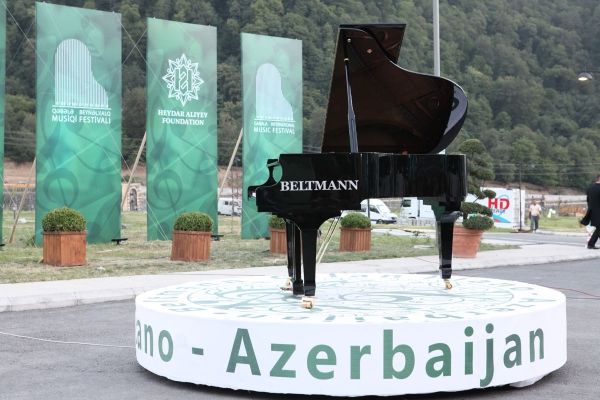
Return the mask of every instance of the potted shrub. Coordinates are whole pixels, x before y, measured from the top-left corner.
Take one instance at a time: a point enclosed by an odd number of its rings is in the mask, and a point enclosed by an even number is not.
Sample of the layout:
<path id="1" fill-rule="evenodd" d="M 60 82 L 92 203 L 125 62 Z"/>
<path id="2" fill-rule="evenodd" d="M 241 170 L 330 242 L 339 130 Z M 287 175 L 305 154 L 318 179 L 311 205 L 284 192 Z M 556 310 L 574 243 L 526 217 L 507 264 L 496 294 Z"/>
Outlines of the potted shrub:
<path id="1" fill-rule="evenodd" d="M 210 256 L 211 233 L 213 222 L 208 214 L 200 212 L 186 212 L 177 217 L 173 227 L 171 260 L 176 261 L 204 261 L 209 260 Z"/>
<path id="2" fill-rule="evenodd" d="M 492 211 L 487 207 L 478 203 L 472 202 L 464 202 L 461 204 L 462 220 L 462 227 L 458 225 L 454 226 L 453 249 L 453 256 L 458 257 L 472 258 L 476 256 L 481 240 L 484 231 L 492 228 L 494 224 L 492 217 Z M 477 139 L 467 139 L 458 148 L 458 152 L 465 154 L 467 161 L 467 190 L 479 200 L 485 198 L 494 198 L 496 193 L 490 190 L 481 191 L 480 187 L 484 186 L 484 181 L 489 180 L 494 178 L 492 158 L 487 152 L 486 148 L 482 142 Z"/>
<path id="3" fill-rule="evenodd" d="M 490 229 L 494 226 L 494 222 L 491 209 L 481 204 L 473 202 L 464 202 L 461 204 L 462 222 L 462 226 L 455 225 L 453 233 L 453 256 L 461 258 L 474 258 L 479 250 L 481 239 L 484 231 Z M 478 199 L 495 197 L 495 192 L 490 190 L 484 190 Z"/>
<path id="4" fill-rule="evenodd" d="M 341 218 L 340 222 L 341 226 L 340 243 L 339 251 L 351 251 L 355 252 L 362 251 L 366 251 L 370 250 L 371 244 L 371 223 L 368 217 L 361 213 L 356 212 L 352 212 Z"/>
<path id="5" fill-rule="evenodd" d="M 86 221 L 82 214 L 75 210 L 67 207 L 52 210 L 42 217 L 43 243 L 43 263 L 58 266 L 73 266 L 84 265 L 86 262 Z"/>
<path id="6" fill-rule="evenodd" d="M 268 223 L 270 234 L 270 252 L 273 254 L 286 254 L 287 252 L 286 228 L 286 224 L 284 219 L 271 214 Z"/>

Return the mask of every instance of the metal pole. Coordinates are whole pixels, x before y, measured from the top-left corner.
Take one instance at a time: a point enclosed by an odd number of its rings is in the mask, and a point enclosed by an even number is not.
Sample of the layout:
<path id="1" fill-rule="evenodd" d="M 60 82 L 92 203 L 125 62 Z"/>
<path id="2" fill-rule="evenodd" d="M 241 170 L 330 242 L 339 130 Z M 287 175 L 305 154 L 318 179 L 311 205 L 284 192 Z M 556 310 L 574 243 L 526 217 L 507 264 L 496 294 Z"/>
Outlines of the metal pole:
<path id="1" fill-rule="evenodd" d="M 441 76 L 440 63 L 440 46 L 439 23 L 439 0 L 433 0 L 433 54 L 434 76 Z M 446 149 L 440 151 L 439 154 L 446 154 Z"/>
<path id="2" fill-rule="evenodd" d="M 433 0 L 433 36 L 434 74 L 436 76 L 440 76 L 440 48 L 439 25 L 439 0 Z"/>
<path id="3" fill-rule="evenodd" d="M 522 231 L 522 204 L 523 204 L 521 187 L 522 181 L 522 165 L 520 162 L 519 167 L 519 231 Z"/>

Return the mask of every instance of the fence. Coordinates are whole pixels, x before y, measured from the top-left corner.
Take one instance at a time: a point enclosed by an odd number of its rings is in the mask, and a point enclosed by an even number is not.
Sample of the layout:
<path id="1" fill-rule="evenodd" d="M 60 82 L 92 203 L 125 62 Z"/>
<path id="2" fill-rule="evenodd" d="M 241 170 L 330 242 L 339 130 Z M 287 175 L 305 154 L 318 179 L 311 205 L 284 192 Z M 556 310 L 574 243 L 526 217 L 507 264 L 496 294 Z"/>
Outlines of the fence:
<path id="1" fill-rule="evenodd" d="M 26 192 L 24 188 L 5 188 L 4 192 L 4 196 L 3 209 L 6 211 L 11 211 L 16 212 L 22 200 L 24 195 L 25 195 L 23 206 L 23 211 L 33 211 L 35 208 L 35 191 L 31 189 Z"/>
<path id="2" fill-rule="evenodd" d="M 544 213 L 548 213 L 550 209 L 553 210 L 560 216 L 574 216 L 579 217 L 584 215 L 587 209 L 586 195 L 534 195 L 527 197 L 525 207 L 527 211 L 532 201 L 535 200 L 541 205 Z"/>

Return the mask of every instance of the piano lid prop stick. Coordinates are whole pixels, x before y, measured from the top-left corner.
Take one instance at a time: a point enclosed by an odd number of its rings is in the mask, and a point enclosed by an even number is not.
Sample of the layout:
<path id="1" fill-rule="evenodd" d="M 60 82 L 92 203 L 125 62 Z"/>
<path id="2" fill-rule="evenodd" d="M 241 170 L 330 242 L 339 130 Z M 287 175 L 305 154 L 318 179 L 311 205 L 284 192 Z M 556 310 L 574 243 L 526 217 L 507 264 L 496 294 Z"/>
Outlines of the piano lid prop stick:
<path id="1" fill-rule="evenodd" d="M 323 237 L 321 245 L 317 253 L 316 260 L 317 258 L 316 264 L 320 263 L 319 262 L 320 256 L 321 258 L 323 253 L 324 254 L 326 245 L 332 236 L 334 232 L 336 224 L 337 218 L 336 218 L 330 224 L 328 229 L 326 233 Z"/>
<path id="2" fill-rule="evenodd" d="M 355 115 L 353 107 L 352 94 L 349 73 L 349 61 L 348 57 L 347 50 L 348 43 L 351 43 L 351 39 L 347 38 L 344 48 L 344 52 L 345 56 L 344 61 L 344 65 L 347 94 L 348 110 L 348 129 L 350 145 L 350 149 L 352 153 L 358 152 L 357 134 L 356 123 Z"/>
<path id="3" fill-rule="evenodd" d="M 336 228 L 339 221 L 339 217 L 336 217 L 333 222 L 330 226 L 329 236 L 326 235 L 326 236 L 320 249 L 319 248 L 319 253 L 317 254 L 316 265 L 319 265 L 326 251 L 334 233 Z"/>

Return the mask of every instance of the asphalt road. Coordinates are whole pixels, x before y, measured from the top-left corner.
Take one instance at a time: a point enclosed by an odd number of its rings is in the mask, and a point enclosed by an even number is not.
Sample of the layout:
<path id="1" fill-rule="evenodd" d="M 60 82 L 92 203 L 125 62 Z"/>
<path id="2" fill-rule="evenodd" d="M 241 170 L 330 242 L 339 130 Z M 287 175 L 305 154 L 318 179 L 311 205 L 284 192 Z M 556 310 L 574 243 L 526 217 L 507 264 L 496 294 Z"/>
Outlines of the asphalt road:
<path id="1" fill-rule="evenodd" d="M 576 235 L 567 235 L 544 233 L 494 233 L 486 232 L 484 235 L 484 239 L 504 240 L 525 245 L 528 244 L 545 244 L 549 243 L 567 245 L 579 245 L 583 248 L 587 244 L 588 237 L 582 234 Z"/>
<path id="2" fill-rule="evenodd" d="M 154 375 L 136 364 L 134 347 L 134 301 L 126 301 L 48 310 L 0 313 L 0 400 L 35 399 L 53 400 L 84 399 L 148 399 L 269 399 L 280 400 L 307 398 L 303 396 L 273 395 L 242 391 L 234 391 L 172 382 Z M 600 260 L 465 271 L 456 274 L 517 280 L 552 287 L 562 291 L 567 297 L 568 335 L 568 360 L 566 365 L 531 386 L 519 389 L 509 387 L 491 388 L 465 392 L 395 397 L 401 399 L 503 399 L 536 400 L 540 399 L 581 400 L 597 400 L 600 395 Z M 44 339 L 49 341 L 34 340 L 13 335 L 19 335 Z"/>

